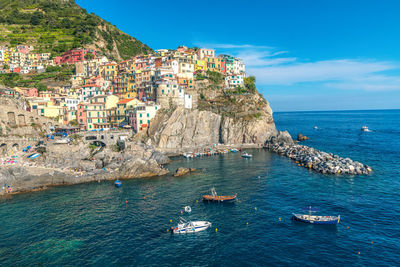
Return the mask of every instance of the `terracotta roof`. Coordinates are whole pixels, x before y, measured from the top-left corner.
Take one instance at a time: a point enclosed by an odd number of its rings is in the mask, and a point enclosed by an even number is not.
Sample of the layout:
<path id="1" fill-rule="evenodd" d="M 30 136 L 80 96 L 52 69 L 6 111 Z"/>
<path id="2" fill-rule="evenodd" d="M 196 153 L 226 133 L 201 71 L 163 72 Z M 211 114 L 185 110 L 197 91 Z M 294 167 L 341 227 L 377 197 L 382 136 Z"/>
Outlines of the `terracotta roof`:
<path id="1" fill-rule="evenodd" d="M 125 104 L 135 99 L 131 98 L 129 99 L 123 99 L 117 102 L 119 103 L 116 104 Z"/>

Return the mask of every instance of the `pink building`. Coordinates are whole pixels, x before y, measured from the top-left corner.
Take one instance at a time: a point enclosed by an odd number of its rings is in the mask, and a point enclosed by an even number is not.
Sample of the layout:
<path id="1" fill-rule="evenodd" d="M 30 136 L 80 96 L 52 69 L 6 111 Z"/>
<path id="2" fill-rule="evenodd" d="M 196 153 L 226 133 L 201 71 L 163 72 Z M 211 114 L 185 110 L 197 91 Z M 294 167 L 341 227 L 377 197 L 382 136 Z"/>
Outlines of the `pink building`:
<path id="1" fill-rule="evenodd" d="M 79 122 L 80 127 L 82 130 L 86 130 L 87 128 L 87 113 L 86 109 L 85 104 L 81 103 L 77 105 L 77 115 L 76 113 L 77 119 L 78 124 Z"/>
<path id="2" fill-rule="evenodd" d="M 66 63 L 71 64 L 82 61 L 86 60 L 85 56 L 88 54 L 92 54 L 95 58 L 96 55 L 94 50 L 83 48 L 78 48 L 80 49 L 75 49 L 65 52 L 62 56 L 56 57 L 53 59 L 53 63 L 57 65 Z"/>
<path id="3" fill-rule="evenodd" d="M 21 88 L 22 95 L 25 97 L 38 97 L 38 89 L 36 88 Z"/>

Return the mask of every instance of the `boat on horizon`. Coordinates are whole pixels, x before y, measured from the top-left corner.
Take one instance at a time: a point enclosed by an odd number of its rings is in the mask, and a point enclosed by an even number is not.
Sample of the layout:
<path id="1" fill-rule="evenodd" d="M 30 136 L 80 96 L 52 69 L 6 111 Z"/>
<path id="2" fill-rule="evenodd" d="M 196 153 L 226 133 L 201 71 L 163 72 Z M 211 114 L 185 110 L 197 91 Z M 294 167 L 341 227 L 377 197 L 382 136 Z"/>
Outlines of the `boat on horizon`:
<path id="1" fill-rule="evenodd" d="M 211 188 L 211 195 L 203 195 L 203 201 L 220 202 L 232 202 L 236 200 L 237 194 L 228 196 L 218 196 L 216 191 L 215 188 Z"/>
<path id="2" fill-rule="evenodd" d="M 309 206 L 311 207 L 304 208 L 303 210 L 307 210 L 309 214 L 297 214 L 293 213 L 292 220 L 295 220 L 301 222 L 313 224 L 338 224 L 340 221 L 340 215 L 336 216 L 328 216 L 312 215 L 312 213 L 319 211 L 319 210 L 320 209 Z"/>
<path id="3" fill-rule="evenodd" d="M 244 158 L 252 158 L 252 155 L 247 153 L 248 152 L 243 152 L 241 156 Z"/>
<path id="4" fill-rule="evenodd" d="M 211 223 L 207 221 L 192 221 L 188 220 L 188 221 L 180 217 L 180 220 L 177 226 L 173 227 L 171 227 L 171 232 L 174 234 L 178 234 L 193 233 L 203 231 L 210 227 Z"/>
<path id="5" fill-rule="evenodd" d="M 368 130 L 370 129 L 366 126 L 362 126 L 361 129 L 361 131 L 366 132 L 371 132 L 371 130 Z"/>

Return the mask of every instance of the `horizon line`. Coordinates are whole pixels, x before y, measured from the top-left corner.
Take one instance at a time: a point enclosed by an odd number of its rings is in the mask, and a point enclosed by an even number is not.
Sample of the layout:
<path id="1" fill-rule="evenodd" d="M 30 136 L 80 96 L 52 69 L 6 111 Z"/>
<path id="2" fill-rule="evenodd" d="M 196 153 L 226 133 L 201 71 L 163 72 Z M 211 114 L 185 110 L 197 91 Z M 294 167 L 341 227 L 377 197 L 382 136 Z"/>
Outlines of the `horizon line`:
<path id="1" fill-rule="evenodd" d="M 353 111 L 391 111 L 400 110 L 400 108 L 390 108 L 384 109 L 386 108 L 382 108 L 378 109 L 346 109 L 328 110 L 304 110 L 280 111 L 273 111 L 273 113 L 299 112 L 336 112 Z"/>

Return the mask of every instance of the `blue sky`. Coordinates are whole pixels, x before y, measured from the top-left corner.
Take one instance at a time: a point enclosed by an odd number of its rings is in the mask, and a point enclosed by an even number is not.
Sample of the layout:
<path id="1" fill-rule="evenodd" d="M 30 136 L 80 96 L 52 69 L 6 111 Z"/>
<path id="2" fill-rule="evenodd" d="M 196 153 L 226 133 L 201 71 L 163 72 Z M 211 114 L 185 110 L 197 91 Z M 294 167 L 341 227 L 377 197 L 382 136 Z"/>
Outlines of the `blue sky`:
<path id="1" fill-rule="evenodd" d="M 400 9 L 400 1 L 336 0 L 337 1 L 303 0 L 217 1 L 143 1 L 121 0 L 108 1 L 102 0 L 75 0 L 79 5 L 109 21 L 125 32 L 137 38 L 154 49 L 165 48 L 175 48 L 180 45 L 214 48 L 219 53 L 229 53 L 242 58 L 246 64 L 248 73 L 256 76 L 258 89 L 269 101 L 274 111 L 364 109 L 377 109 L 400 108 Z"/>

